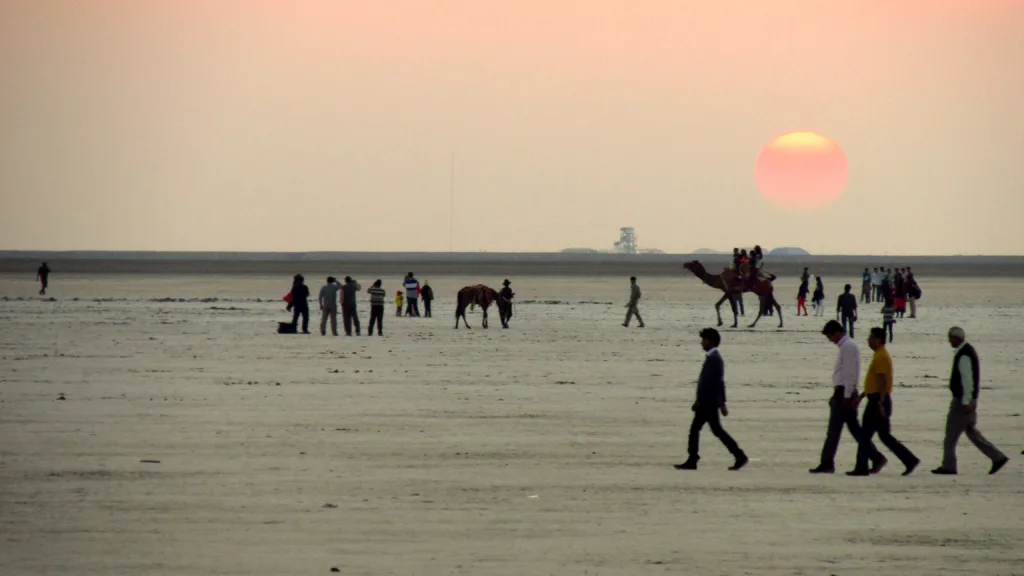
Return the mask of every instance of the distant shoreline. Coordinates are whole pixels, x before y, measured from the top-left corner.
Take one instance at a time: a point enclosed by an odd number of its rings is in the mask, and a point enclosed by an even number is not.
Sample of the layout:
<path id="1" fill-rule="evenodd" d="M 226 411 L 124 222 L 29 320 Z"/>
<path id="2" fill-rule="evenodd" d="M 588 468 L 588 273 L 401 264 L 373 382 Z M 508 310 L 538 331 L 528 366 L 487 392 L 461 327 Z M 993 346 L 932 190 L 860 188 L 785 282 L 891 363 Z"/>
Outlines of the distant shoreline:
<path id="1" fill-rule="evenodd" d="M 731 258 L 720 254 L 649 254 L 639 255 L 548 253 L 420 253 L 316 252 L 294 253 L 196 252 L 90 252 L 0 251 L 0 275 L 33 275 L 40 262 L 46 261 L 56 274 L 149 274 L 238 275 L 345 274 L 391 274 L 412 271 L 419 275 L 500 276 L 672 276 L 684 274 L 682 262 L 700 260 L 712 270 L 724 268 Z M 949 277 L 1024 277 L 1024 257 L 1018 256 L 768 256 L 765 263 L 768 270 L 782 277 L 795 276 L 806 266 L 816 275 L 854 277 L 866 267 L 883 266 L 887 268 L 911 266 L 918 276 Z"/>

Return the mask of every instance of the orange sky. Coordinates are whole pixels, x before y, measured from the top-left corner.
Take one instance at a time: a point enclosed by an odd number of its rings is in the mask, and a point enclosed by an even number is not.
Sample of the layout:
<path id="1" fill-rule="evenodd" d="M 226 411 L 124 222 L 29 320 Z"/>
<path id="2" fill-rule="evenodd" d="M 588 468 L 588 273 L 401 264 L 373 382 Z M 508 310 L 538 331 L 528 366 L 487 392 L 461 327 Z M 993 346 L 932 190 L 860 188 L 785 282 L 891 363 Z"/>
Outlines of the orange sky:
<path id="1" fill-rule="evenodd" d="M 1024 234 L 1017 221 L 1024 208 L 1024 31 L 1024 2 L 1013 0 L 772 0 L 521 1 L 145 0 L 5 0 L 0 3 L 0 190 L 0 249 L 333 250 L 448 250 L 449 155 L 456 154 L 455 250 L 546 251 L 572 246 L 610 247 L 620 226 L 635 226 L 642 245 L 673 251 L 740 245 L 800 245 L 816 253 L 1024 253 Z M 840 143 L 851 164 L 846 196 L 828 209 L 809 214 L 784 212 L 765 202 L 752 178 L 757 154 L 774 136 L 799 129 L 820 132 Z"/>

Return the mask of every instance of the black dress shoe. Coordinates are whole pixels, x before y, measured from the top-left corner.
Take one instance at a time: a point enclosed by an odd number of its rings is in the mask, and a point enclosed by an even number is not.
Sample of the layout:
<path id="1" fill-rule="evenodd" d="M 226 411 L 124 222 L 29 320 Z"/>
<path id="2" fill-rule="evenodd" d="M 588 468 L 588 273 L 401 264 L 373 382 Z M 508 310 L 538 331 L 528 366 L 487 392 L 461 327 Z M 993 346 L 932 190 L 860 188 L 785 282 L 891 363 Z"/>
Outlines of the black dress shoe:
<path id="1" fill-rule="evenodd" d="M 908 476 L 912 474 L 916 468 L 920 464 L 920 460 L 915 460 L 915 461 L 907 465 L 905 470 L 902 474 L 902 476 Z"/>
<path id="2" fill-rule="evenodd" d="M 888 463 L 888 459 L 883 458 L 876 463 L 870 470 L 870 474 L 878 474 Z"/>
<path id="3" fill-rule="evenodd" d="M 812 474 L 831 474 L 835 472 L 834 467 L 829 467 L 819 466 L 808 471 Z"/>
<path id="4" fill-rule="evenodd" d="M 854 470 L 846 472 L 846 476 L 870 476 L 871 472 L 868 470 Z"/>
<path id="5" fill-rule="evenodd" d="M 939 475 L 957 475 L 957 471 L 953 471 L 940 467 L 932 470 L 932 474 Z"/>
<path id="6" fill-rule="evenodd" d="M 675 470 L 697 470 L 697 461 L 688 460 L 686 463 L 674 465 Z"/>
<path id="7" fill-rule="evenodd" d="M 1008 457 L 1004 457 L 1001 461 L 993 462 L 992 466 L 989 473 L 991 475 L 996 473 L 1008 463 L 1009 459 Z"/>
<path id="8" fill-rule="evenodd" d="M 741 455 L 743 456 L 738 457 L 735 462 L 733 466 L 728 469 L 732 471 L 737 471 L 741 469 L 749 462 L 749 458 L 745 455 Z"/>

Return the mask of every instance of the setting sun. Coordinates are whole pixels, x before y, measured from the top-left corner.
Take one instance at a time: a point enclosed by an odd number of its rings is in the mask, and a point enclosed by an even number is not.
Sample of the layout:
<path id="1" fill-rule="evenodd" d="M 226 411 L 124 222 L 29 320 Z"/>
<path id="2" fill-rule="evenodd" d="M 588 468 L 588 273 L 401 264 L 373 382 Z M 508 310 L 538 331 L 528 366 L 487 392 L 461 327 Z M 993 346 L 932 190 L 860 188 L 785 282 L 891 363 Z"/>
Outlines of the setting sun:
<path id="1" fill-rule="evenodd" d="M 848 177 L 848 166 L 846 157 L 841 148 L 832 140 L 813 132 L 802 131 L 785 134 L 774 139 L 763 148 L 757 160 L 755 171 L 755 178 L 760 191 L 770 202 L 782 208 L 797 210 L 811 210 L 823 208 L 838 200 L 844 192 Z"/>

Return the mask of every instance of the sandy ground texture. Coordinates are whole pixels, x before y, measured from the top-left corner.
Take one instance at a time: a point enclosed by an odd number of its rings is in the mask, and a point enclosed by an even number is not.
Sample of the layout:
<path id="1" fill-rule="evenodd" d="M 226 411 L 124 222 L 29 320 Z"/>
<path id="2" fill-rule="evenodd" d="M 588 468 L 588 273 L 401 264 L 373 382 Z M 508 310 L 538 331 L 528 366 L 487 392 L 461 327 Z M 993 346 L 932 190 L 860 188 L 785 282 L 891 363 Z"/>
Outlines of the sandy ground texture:
<path id="1" fill-rule="evenodd" d="M 768 574 L 847 575 L 1024 574 L 1024 393 L 1020 362 L 1024 335 L 1024 284 L 1014 280 L 946 280 L 922 277 L 921 318 L 897 324 L 894 433 L 924 461 L 916 474 L 904 478 L 895 457 L 880 476 L 810 476 L 823 441 L 835 348 L 820 335 L 822 318 L 793 318 L 795 282 L 779 281 L 787 322 L 781 331 L 769 317 L 757 329 L 724 331 L 730 414 L 723 423 L 753 460 L 744 471 L 727 472 L 732 458 L 706 429 L 698 472 L 677 472 L 671 466 L 684 460 L 696 376 L 703 358 L 695 332 L 713 322 L 716 293 L 689 276 L 641 280 L 645 329 L 621 327 L 627 280 L 534 277 L 513 283 L 520 301 L 510 330 L 479 330 L 479 313 L 469 315 L 474 330 L 452 330 L 452 297 L 458 287 L 483 281 L 498 287 L 501 278 L 428 277 L 438 293 L 434 319 L 398 319 L 389 305 L 383 339 L 275 335 L 288 277 L 125 276 L 56 277 L 49 301 L 38 298 L 31 278 L 0 276 L 0 407 L 0 575 L 213 575 L 386 574 L 543 575 Z M 944 334 L 951 324 L 963 324 L 984 361 L 980 428 L 1013 459 L 1000 474 L 988 476 L 989 461 L 963 439 L 958 477 L 933 477 L 941 452 L 951 354 Z M 841 471 L 852 469 L 855 443 L 845 434 L 836 463 Z M 863 310 L 858 342 L 881 317 L 878 305 Z M 840 280 L 827 281 L 828 302 L 833 306 Z M 397 290 L 400 273 L 383 277 L 390 294 Z"/>

